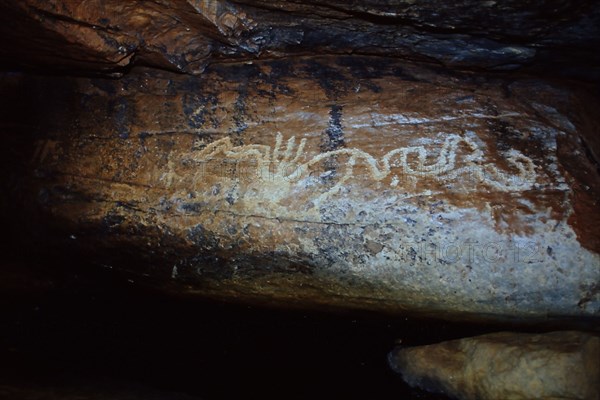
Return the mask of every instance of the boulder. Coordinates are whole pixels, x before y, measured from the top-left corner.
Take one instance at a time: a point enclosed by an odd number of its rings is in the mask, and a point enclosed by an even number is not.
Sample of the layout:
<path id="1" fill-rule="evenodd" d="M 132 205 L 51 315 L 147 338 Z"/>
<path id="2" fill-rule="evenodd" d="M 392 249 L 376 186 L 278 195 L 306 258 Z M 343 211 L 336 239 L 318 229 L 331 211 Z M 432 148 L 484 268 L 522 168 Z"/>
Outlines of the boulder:
<path id="1" fill-rule="evenodd" d="M 543 334 L 531 334 L 503 332 L 456 340 L 425 346 L 398 348 L 389 354 L 390 365 L 411 386 L 445 394 L 453 398 L 463 400 L 531 400 L 535 399 L 596 400 L 600 398 L 600 338 L 586 333 L 574 331 L 562 331 Z"/>

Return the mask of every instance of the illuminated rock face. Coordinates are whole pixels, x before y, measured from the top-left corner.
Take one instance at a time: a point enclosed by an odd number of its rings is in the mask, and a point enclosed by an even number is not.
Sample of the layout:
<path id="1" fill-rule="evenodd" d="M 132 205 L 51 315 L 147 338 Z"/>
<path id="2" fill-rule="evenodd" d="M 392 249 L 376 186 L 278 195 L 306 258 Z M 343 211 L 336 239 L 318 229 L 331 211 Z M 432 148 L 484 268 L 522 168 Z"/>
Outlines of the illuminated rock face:
<path id="1" fill-rule="evenodd" d="M 599 379 L 600 375 L 600 338 L 574 330 L 542 334 L 530 334 L 503 332 L 456 340 L 431 345 L 395 349 L 389 356 L 390 364 L 410 385 L 445 394 L 454 398 L 463 400 L 524 399 L 563 399 L 596 400 L 600 395 Z"/>
<path id="2" fill-rule="evenodd" d="M 31 145 L 30 177 L 23 184 L 32 195 L 22 203 L 41 208 L 44 222 L 57 221 L 62 228 L 56 240 L 87 251 L 97 263 L 171 285 L 179 291 L 214 297 L 288 305 L 316 305 L 485 317 L 598 317 L 600 272 L 598 207 L 599 177 L 592 160 L 594 148 L 585 150 L 585 139 L 591 136 L 586 111 L 573 112 L 573 91 L 532 80 L 504 80 L 457 73 L 383 59 L 356 57 L 310 57 L 293 60 L 213 65 L 199 78 L 141 69 L 117 81 L 81 78 L 36 78 L 22 88 L 42 95 L 51 109 L 44 117 L 44 128 Z M 69 87 L 62 95 L 49 87 Z"/>

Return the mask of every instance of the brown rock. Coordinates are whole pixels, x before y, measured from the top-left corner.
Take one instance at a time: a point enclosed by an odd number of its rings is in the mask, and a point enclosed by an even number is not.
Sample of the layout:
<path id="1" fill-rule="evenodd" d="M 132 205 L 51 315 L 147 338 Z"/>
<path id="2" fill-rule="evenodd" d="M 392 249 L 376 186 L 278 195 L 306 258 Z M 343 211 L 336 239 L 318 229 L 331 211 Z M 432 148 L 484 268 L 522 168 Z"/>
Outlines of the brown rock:
<path id="1" fill-rule="evenodd" d="M 460 400 L 519 400 L 542 399 L 596 400 L 600 398 L 600 339 L 596 336 L 574 331 L 566 331 L 543 334 L 525 334 L 504 332 L 416 347 L 395 349 L 389 356 L 390 364 L 394 370 L 402 374 L 404 380 L 412 386 L 444 394 Z"/>
<path id="2" fill-rule="evenodd" d="M 18 196 L 16 216 L 36 209 L 30 230 L 58 225 L 44 240 L 84 251 L 95 263 L 135 273 L 137 279 L 149 278 L 183 292 L 223 298 L 280 304 L 321 305 L 456 315 L 535 318 L 600 316 L 600 260 L 597 221 L 600 177 L 593 158 L 584 146 L 587 126 L 568 113 L 575 91 L 532 80 L 509 80 L 455 73 L 381 58 L 345 57 L 310 57 L 301 59 L 214 65 L 199 78 L 141 69 L 120 80 L 77 78 L 29 78 L 15 88 L 25 103 L 35 101 L 25 117 L 11 126 L 38 126 L 35 136 L 25 129 L 4 128 L 4 133 L 31 161 L 6 161 L 8 170 L 20 169 L 19 188 L 5 190 Z M 16 119 L 25 106 L 6 96 L 6 121 Z M 584 113 L 580 120 L 596 118 Z"/>
<path id="3" fill-rule="evenodd" d="M 596 49 L 600 41 L 600 8 L 595 1 L 561 2 L 542 0 L 523 2 L 481 2 L 476 0 L 415 2 L 406 0 L 357 2 L 315 0 L 305 4 L 293 1 L 161 0 L 152 2 L 137 0 L 101 0 L 84 1 L 62 0 L 0 0 L 0 29 L 2 40 L 0 55 L 8 65 L 42 69 L 76 70 L 91 73 L 123 73 L 133 62 L 194 74 L 200 74 L 209 62 L 220 60 L 267 58 L 309 54 L 353 54 L 393 56 L 437 63 L 451 67 L 497 70 L 510 70 L 523 67 L 540 72 L 597 79 L 600 62 Z"/>

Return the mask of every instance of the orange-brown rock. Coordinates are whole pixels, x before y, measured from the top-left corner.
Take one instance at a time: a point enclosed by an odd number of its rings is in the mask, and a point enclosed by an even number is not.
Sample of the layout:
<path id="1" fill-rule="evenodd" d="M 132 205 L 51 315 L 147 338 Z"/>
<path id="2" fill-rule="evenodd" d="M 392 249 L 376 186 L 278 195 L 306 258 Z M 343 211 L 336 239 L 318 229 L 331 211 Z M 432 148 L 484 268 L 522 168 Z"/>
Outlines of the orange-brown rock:
<path id="1" fill-rule="evenodd" d="M 594 0 L 568 2 L 551 0 L 488 2 L 472 0 L 415 2 L 411 0 L 374 0 L 358 2 L 313 0 L 309 2 L 248 0 L 162 0 L 156 1 L 122 0 L 0 0 L 0 30 L 3 42 L 0 48 L 0 62 L 9 66 L 28 67 L 32 69 L 121 74 L 134 64 L 148 65 L 193 74 L 200 74 L 207 64 L 214 61 L 280 57 L 302 54 L 347 54 L 380 55 L 431 62 L 449 67 L 491 70 L 529 69 L 541 73 L 581 77 L 597 81 L 600 62 L 596 50 L 600 43 L 600 8 Z"/>
<path id="2" fill-rule="evenodd" d="M 530 334 L 503 332 L 456 340 L 431 345 L 397 349 L 389 354 L 390 365 L 412 386 L 446 394 L 452 398 L 463 400 L 522 400 L 545 399 L 596 400 L 600 397 L 600 338 L 583 332 L 571 331 L 561 331 L 542 334 Z"/>
<path id="3" fill-rule="evenodd" d="M 119 80 L 80 78 L 6 78 L 4 85 L 20 92 L 4 105 L 15 124 L 3 128 L 3 135 L 22 144 L 11 146 L 30 156 L 14 194 L 21 194 L 19 210 L 37 210 L 33 224 L 56 225 L 53 242 L 82 250 L 98 264 L 132 272 L 187 292 L 216 297 L 286 304 L 342 306 L 380 310 L 535 318 L 600 316 L 600 269 L 598 215 L 599 176 L 593 152 L 586 150 L 587 124 L 596 116 L 569 111 L 576 92 L 539 81 L 456 73 L 384 59 L 356 57 L 316 57 L 210 66 L 200 78 L 139 69 Z M 31 102 L 24 122 L 16 122 L 25 102 Z"/>

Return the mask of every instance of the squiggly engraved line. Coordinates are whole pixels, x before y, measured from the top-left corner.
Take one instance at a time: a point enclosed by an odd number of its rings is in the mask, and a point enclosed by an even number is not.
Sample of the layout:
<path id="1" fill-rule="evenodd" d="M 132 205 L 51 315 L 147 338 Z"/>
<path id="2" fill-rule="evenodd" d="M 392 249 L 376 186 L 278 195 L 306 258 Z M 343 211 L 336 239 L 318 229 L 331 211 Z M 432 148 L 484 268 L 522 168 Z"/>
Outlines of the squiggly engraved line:
<path id="1" fill-rule="evenodd" d="M 360 162 L 367 168 L 371 177 L 377 181 L 381 181 L 392 173 L 391 160 L 396 157 L 401 168 L 404 174 L 420 177 L 430 177 L 447 180 L 456 179 L 466 172 L 473 174 L 483 184 L 499 191 L 522 191 L 531 189 L 536 180 L 535 164 L 530 158 L 513 149 L 506 153 L 506 160 L 509 165 L 517 170 L 516 174 L 499 170 L 494 164 L 484 164 L 484 154 L 479 145 L 470 138 L 453 134 L 448 135 L 444 141 L 436 161 L 430 164 L 425 164 L 429 154 L 423 145 L 398 148 L 390 151 L 378 160 L 368 153 L 357 148 L 343 148 L 317 154 L 307 161 L 300 163 L 305 154 L 306 138 L 302 139 L 297 147 L 294 135 L 288 139 L 283 150 L 283 136 L 279 131 L 276 136 L 274 146 L 252 144 L 239 146 L 234 146 L 229 137 L 222 138 L 209 144 L 194 157 L 201 162 L 221 156 L 234 160 L 254 160 L 258 169 L 268 168 L 272 176 L 292 181 L 296 181 L 305 176 L 311 167 L 329 158 L 339 156 L 349 156 L 346 169 L 337 183 L 320 196 L 318 200 L 323 200 L 340 190 L 349 179 L 353 177 L 353 168 Z M 457 169 L 456 163 L 457 149 L 462 143 L 472 152 L 464 156 L 465 165 Z M 408 156 L 416 154 L 416 164 L 413 168 L 408 162 Z"/>

